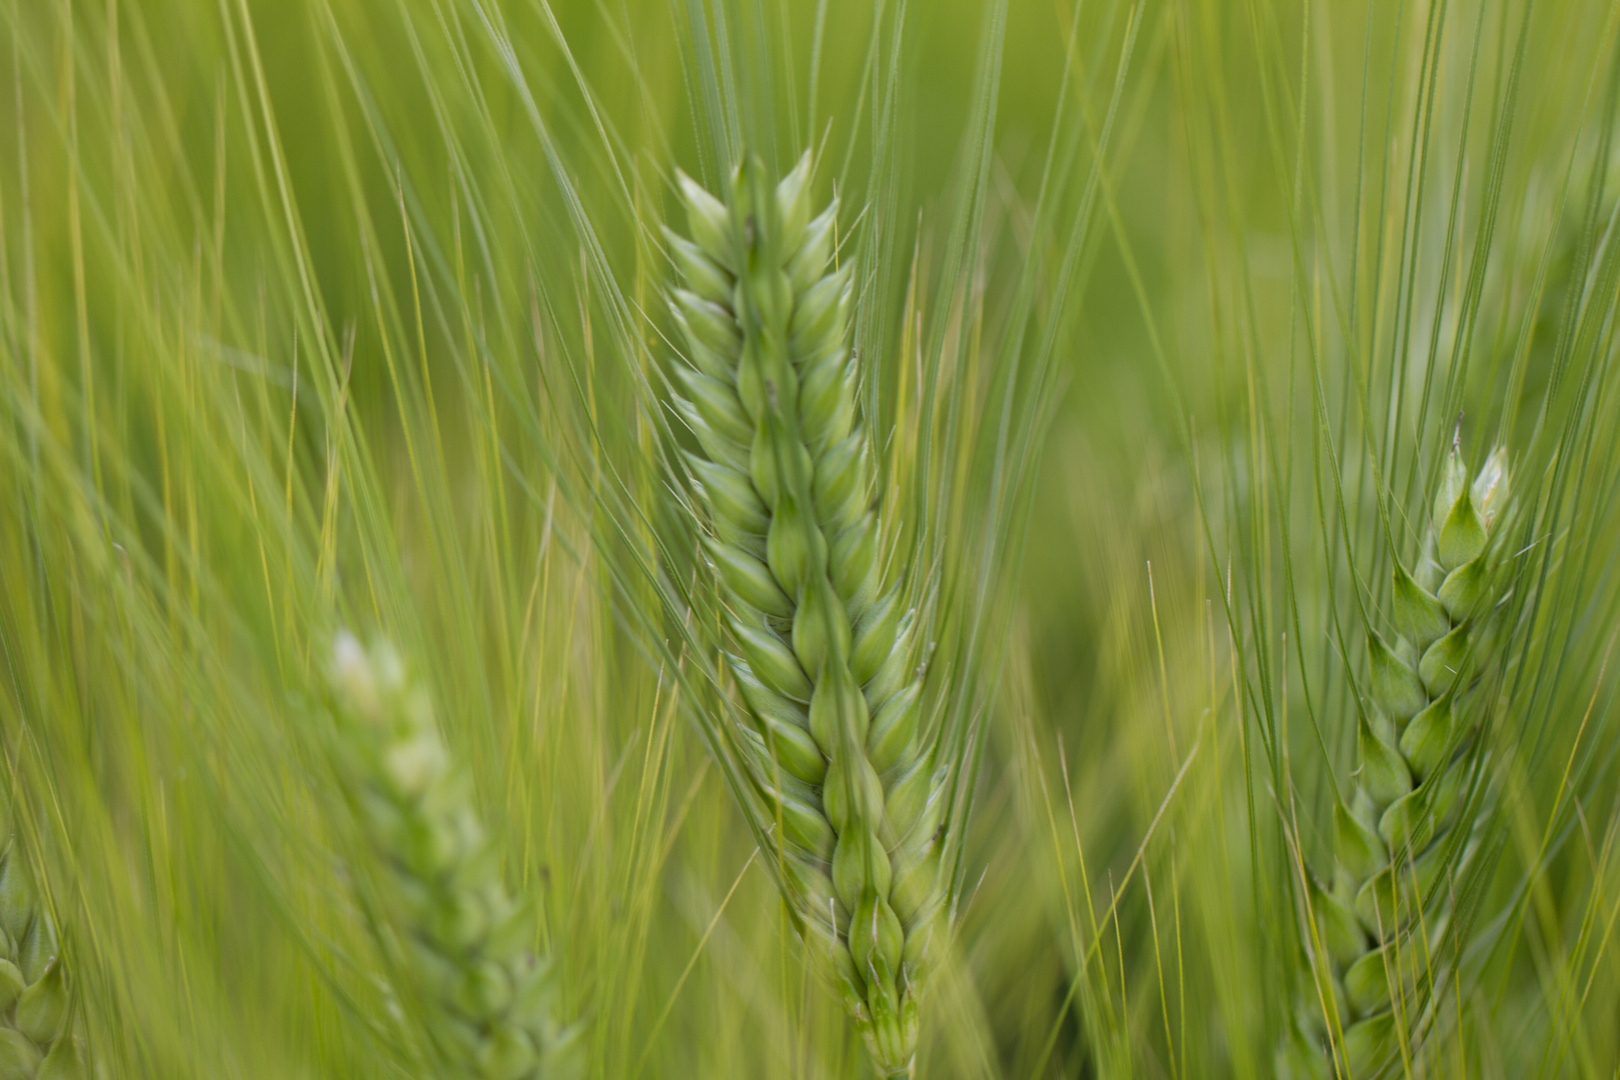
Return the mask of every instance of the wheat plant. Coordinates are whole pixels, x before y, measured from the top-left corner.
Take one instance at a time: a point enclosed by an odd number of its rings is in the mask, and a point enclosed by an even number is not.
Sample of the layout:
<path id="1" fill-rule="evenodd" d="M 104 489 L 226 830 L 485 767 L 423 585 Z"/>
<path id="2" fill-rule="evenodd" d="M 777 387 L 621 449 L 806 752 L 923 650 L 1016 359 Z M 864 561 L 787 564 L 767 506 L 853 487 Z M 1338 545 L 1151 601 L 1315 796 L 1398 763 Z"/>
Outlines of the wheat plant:
<path id="1" fill-rule="evenodd" d="M 0 921 L 0 1077 L 22 1080 L 78 1080 L 86 1075 L 76 1041 L 69 1032 L 71 1012 L 67 975 L 55 927 L 35 885 L 18 839 L 4 810 L 0 809 Z"/>
<path id="2" fill-rule="evenodd" d="M 1445 972 L 1454 879 L 1477 847 L 1467 809 L 1481 756 L 1471 752 L 1492 712 L 1496 681 L 1488 677 L 1498 643 L 1493 619 L 1509 585 L 1500 540 L 1509 503 L 1506 451 L 1498 447 L 1473 476 L 1454 447 L 1442 467 L 1424 545 L 1412 571 L 1393 558 L 1392 625 L 1368 626 L 1369 694 L 1357 708 L 1358 756 L 1347 798 L 1335 805 L 1334 867 L 1326 888 L 1307 874 L 1305 932 L 1317 977 L 1309 981 L 1282 1062 L 1282 1073 L 1303 1077 L 1371 1077 L 1397 1065 L 1423 1018 L 1424 1004 Z"/>
<path id="3" fill-rule="evenodd" d="M 836 265 L 837 202 L 812 217 L 809 154 L 780 183 L 771 186 L 757 157 L 737 168 L 722 203 L 684 175 L 680 177 L 692 238 L 667 237 L 685 284 L 672 297 L 685 348 L 678 408 L 705 455 L 687 458 L 710 516 L 705 548 L 724 590 L 733 654 L 726 658 L 756 727 L 743 733 L 748 775 L 780 830 L 781 879 L 811 953 L 822 959 L 883 1076 L 910 1075 L 916 1049 L 923 984 L 942 903 L 940 864 L 944 777 L 919 726 L 921 707 L 914 612 L 905 609 L 903 581 L 885 581 L 883 534 L 874 504 L 876 468 L 855 404 L 861 371 L 849 347 L 851 269 Z"/>
<path id="4" fill-rule="evenodd" d="M 397 987 L 408 1021 L 452 1075 L 491 1080 L 558 1080 L 575 1075 L 576 1030 L 558 1023 L 556 976 L 549 960 L 534 953 L 534 929 L 529 907 L 511 899 L 500 879 L 499 848 L 486 836 L 472 802 L 468 776 L 455 765 L 437 732 L 426 689 L 411 679 L 398 653 L 384 641 L 367 649 L 345 632 L 332 645 L 330 679 L 340 718 L 340 762 L 348 794 L 381 869 L 383 895 L 378 930 L 386 950 L 393 951 Z"/>

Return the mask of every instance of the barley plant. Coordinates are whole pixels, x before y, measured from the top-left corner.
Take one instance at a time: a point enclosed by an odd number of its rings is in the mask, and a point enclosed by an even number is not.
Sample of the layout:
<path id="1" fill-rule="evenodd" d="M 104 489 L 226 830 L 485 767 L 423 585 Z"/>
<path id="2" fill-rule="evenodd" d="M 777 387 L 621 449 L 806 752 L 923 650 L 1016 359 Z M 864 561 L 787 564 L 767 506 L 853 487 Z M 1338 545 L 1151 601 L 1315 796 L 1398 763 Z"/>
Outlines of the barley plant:
<path id="1" fill-rule="evenodd" d="M 1506 451 L 1497 448 L 1473 477 L 1454 448 L 1443 465 L 1428 532 L 1415 574 L 1393 558 L 1391 637 L 1369 627 L 1367 649 L 1370 666 L 1365 704 L 1359 702 L 1357 762 L 1348 797 L 1334 808 L 1334 866 L 1326 889 L 1312 877 L 1305 882 L 1307 937 L 1325 978 L 1306 984 L 1321 997 L 1303 1002 L 1286 1072 L 1327 1077 L 1337 1067 L 1354 1076 L 1376 1075 L 1390 1065 L 1410 1043 L 1427 999 L 1442 981 L 1449 951 L 1454 879 L 1477 845 L 1467 807 L 1479 756 L 1469 753 L 1491 712 L 1498 681 L 1489 677 L 1495 648 L 1493 618 L 1506 600 L 1501 518 L 1509 502 Z"/>
<path id="2" fill-rule="evenodd" d="M 25 1080 L 74 1080 L 85 1075 L 75 1039 L 70 1032 L 72 1010 L 67 973 L 55 927 L 32 877 L 17 833 L 11 829 L 9 820 L 0 819 L 0 834 L 5 837 L 0 863 L 0 945 L 0 1000 L 6 1002 L 0 1020 L 0 1073 Z"/>
<path id="3" fill-rule="evenodd" d="M 532 922 L 524 905 L 511 901 L 500 879 L 499 848 L 487 836 L 469 799 L 468 778 L 454 765 L 438 735 L 425 689 L 411 681 L 399 654 L 384 642 L 367 649 L 345 632 L 334 643 L 329 675 L 341 717 L 340 754 L 346 789 L 382 869 L 378 919 L 394 936 L 396 982 L 409 981 L 410 1018 L 451 1074 L 499 1080 L 572 1076 L 575 1065 L 568 1059 L 577 1034 L 558 1024 L 555 981 L 549 960 L 535 955 Z"/>
<path id="4" fill-rule="evenodd" d="M 0 0 L 0 754 L 8 815 L 0 832 L 3 1076 L 395 1080 L 448 1077 L 1052 1080 L 1059 1078 L 1616 1080 L 1620 1053 L 1620 4 L 1603 0 Z"/>

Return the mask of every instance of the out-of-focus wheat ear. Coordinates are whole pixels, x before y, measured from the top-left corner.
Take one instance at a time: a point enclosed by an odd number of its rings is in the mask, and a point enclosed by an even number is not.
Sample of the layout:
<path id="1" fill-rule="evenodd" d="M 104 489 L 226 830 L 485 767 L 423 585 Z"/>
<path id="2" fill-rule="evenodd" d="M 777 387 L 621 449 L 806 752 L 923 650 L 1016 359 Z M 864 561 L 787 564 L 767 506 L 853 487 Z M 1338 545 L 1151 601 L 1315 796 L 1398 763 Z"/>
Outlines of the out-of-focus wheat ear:
<path id="1" fill-rule="evenodd" d="M 857 406 L 858 373 L 848 344 L 853 290 L 851 268 L 833 265 L 837 205 L 814 212 L 809 154 L 773 186 L 757 159 L 745 159 L 720 200 L 680 174 L 690 238 L 670 237 L 670 256 L 683 281 L 671 291 L 671 305 L 682 339 L 677 407 L 703 452 L 685 455 L 693 487 L 707 511 L 705 550 L 722 594 L 733 651 L 726 654 L 752 724 L 730 741 L 745 750 L 755 791 L 738 791 L 739 799 L 781 836 L 784 887 L 807 941 L 855 1021 L 882 1076 L 909 1075 L 915 1057 L 922 996 L 943 903 L 940 863 L 944 770 L 921 735 L 922 706 L 913 646 L 917 618 L 904 604 L 903 582 L 883 580 L 881 516 L 872 507 L 878 469 Z"/>
<path id="2" fill-rule="evenodd" d="M 0 1078 L 15 1077 L 24 1080 L 79 1080 L 87 1075 L 78 1041 L 68 1031 L 71 1013 L 68 977 L 54 925 L 41 900 L 5 807 L 0 807 L 0 940 Z"/>
<path id="3" fill-rule="evenodd" d="M 559 974 L 549 959 L 534 952 L 536 933 L 529 905 L 512 901 L 501 879 L 499 853 L 484 832 L 472 800 L 470 782 L 440 739 L 427 690 L 413 679 L 397 652 L 384 641 L 367 648 L 346 632 L 338 634 L 331 650 L 329 678 L 337 718 L 339 773 L 382 885 L 381 913 L 404 950 L 392 975 L 414 1033 L 456 1074 L 491 1080 L 555 1080 L 579 1075 L 580 1029 L 558 1020 Z"/>
<path id="4" fill-rule="evenodd" d="M 1414 570 L 1394 560 L 1390 626 L 1368 626 L 1368 696 L 1359 719 L 1358 760 L 1346 801 L 1335 808 L 1335 865 L 1331 889 L 1311 888 L 1306 941 L 1326 942 L 1325 955 L 1316 958 L 1276 1061 L 1281 1075 L 1326 1079 L 1348 1069 L 1351 1078 L 1377 1077 L 1397 1059 L 1400 1045 L 1417 1035 L 1413 1022 L 1422 1010 L 1413 1006 L 1423 988 L 1414 977 L 1410 957 L 1435 955 L 1441 931 L 1451 922 L 1449 880 L 1466 866 L 1478 846 L 1474 822 L 1463 822 L 1459 810 L 1478 757 L 1467 753 L 1474 730 L 1489 712 L 1487 672 L 1498 656 L 1489 616 L 1508 587 L 1499 537 L 1509 497 L 1506 453 L 1498 447 L 1473 476 L 1455 447 L 1443 464 L 1423 548 Z"/>

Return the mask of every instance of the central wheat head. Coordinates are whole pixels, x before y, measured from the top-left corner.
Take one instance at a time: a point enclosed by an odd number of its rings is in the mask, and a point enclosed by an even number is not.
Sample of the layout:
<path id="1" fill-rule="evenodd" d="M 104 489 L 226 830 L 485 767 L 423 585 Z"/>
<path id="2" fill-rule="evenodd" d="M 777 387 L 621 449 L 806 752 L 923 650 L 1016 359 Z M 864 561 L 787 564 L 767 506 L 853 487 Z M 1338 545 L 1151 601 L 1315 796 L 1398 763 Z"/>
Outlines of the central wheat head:
<path id="1" fill-rule="evenodd" d="M 397 653 L 384 642 L 367 651 L 352 636 L 340 634 L 333 649 L 330 677 L 339 716 L 340 765 L 347 793 L 384 877 L 384 916 L 402 948 L 397 978 L 411 981 L 403 994 L 419 1032 L 454 1075 L 485 1080 L 554 1080 L 575 1075 L 576 1029 L 563 1029 L 555 1019 L 556 976 L 550 962 L 533 954 L 533 922 L 527 907 L 511 901 L 501 880 L 498 851 L 485 835 L 472 802 L 469 781 L 450 756 L 437 731 L 426 691 L 411 681 Z"/>
<path id="2" fill-rule="evenodd" d="M 885 582 L 872 450 L 857 414 L 858 365 L 848 345 L 852 282 L 850 268 L 834 266 L 837 202 L 812 218 L 809 154 L 775 187 L 755 159 L 736 170 L 723 203 L 684 175 L 679 178 L 693 238 L 665 234 L 686 287 L 673 290 L 672 309 L 686 349 L 678 408 L 704 452 L 687 460 L 709 518 L 705 547 L 720 580 L 734 652 L 726 658 L 754 725 L 737 733 L 744 762 L 778 844 L 779 878 L 812 954 L 823 961 L 883 1076 L 910 1074 L 917 1044 L 920 1000 L 931 939 L 943 905 L 940 872 L 943 779 L 920 732 L 921 702 L 913 623 L 900 582 Z"/>
<path id="3" fill-rule="evenodd" d="M 1493 617 L 1507 590 L 1500 539 L 1508 501 L 1505 452 L 1497 448 L 1473 478 L 1454 447 L 1443 468 L 1425 547 L 1413 573 L 1394 561 L 1392 604 L 1394 643 L 1369 626 L 1370 700 L 1359 719 L 1358 763 L 1348 801 L 1335 805 L 1335 867 L 1330 886 L 1309 879 L 1306 936 L 1318 959 L 1283 1050 L 1283 1075 L 1317 1078 L 1339 1075 L 1360 1080 L 1390 1069 L 1413 1037 L 1428 992 L 1442 974 L 1445 935 L 1452 914 L 1451 883 L 1474 855 L 1476 823 L 1462 813 L 1481 756 L 1468 752 L 1490 712 L 1490 665 L 1495 662 L 1497 630 Z"/>

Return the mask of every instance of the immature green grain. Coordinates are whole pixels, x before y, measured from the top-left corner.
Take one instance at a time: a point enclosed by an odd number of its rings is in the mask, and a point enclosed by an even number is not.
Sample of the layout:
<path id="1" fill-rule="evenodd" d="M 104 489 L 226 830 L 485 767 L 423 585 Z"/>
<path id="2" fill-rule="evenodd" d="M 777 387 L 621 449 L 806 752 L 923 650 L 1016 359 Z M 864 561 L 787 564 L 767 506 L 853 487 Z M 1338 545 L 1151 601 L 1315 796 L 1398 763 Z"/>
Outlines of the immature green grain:
<path id="1" fill-rule="evenodd" d="M 549 962 L 534 955 L 534 925 L 528 908 L 511 900 L 501 881 L 498 851 L 484 833 L 472 802 L 469 779 L 450 757 L 436 729 L 427 692 L 411 680 L 395 651 L 383 642 L 366 651 L 351 635 L 339 634 L 333 649 L 330 674 L 339 720 L 341 769 L 347 794 L 383 874 L 382 914 L 401 954 L 396 979 L 408 1020 L 453 1076 L 491 1080 L 548 1080 L 575 1075 L 576 1029 L 565 1029 L 555 1021 L 556 976 Z"/>
<path id="2" fill-rule="evenodd" d="M 59 943 L 51 918 L 43 906 L 4 808 L 0 806 L 0 832 L 4 845 L 0 852 L 0 1080 L 80 1080 L 85 1074 L 75 1040 L 66 1033 L 70 1013 L 67 977 L 59 953 Z"/>
<path id="3" fill-rule="evenodd" d="M 1508 486 L 1504 451 L 1496 449 L 1473 479 L 1455 448 L 1449 455 L 1433 505 L 1430 532 L 1414 572 L 1395 562 L 1392 601 L 1394 641 L 1368 627 L 1370 698 L 1360 716 L 1358 762 L 1347 803 L 1336 805 L 1335 864 L 1330 886 L 1309 880 L 1307 939 L 1317 957 L 1317 978 L 1309 979 L 1282 1054 L 1285 1075 L 1311 1078 L 1376 1076 L 1397 1065 L 1440 967 L 1451 911 L 1451 881 L 1474 854 L 1474 824 L 1461 811 L 1479 756 L 1468 752 L 1488 712 L 1488 667 L 1494 660 L 1492 615 L 1507 590 L 1499 539 Z"/>
<path id="4" fill-rule="evenodd" d="M 679 177 L 693 239 L 667 234 L 671 254 L 686 283 L 673 291 L 673 314 L 686 346 L 678 408 L 704 452 L 687 459 L 709 516 L 706 550 L 722 584 L 734 653 L 726 657 L 755 726 L 739 733 L 746 765 L 780 841 L 780 879 L 813 955 L 824 961 L 882 1076 L 910 1075 L 917 1043 L 920 999 L 931 941 L 943 903 L 939 868 L 943 779 L 919 730 L 921 707 L 912 613 L 904 609 L 900 582 L 885 583 L 871 446 L 856 414 L 858 366 L 848 345 L 851 273 L 833 264 L 837 203 L 811 218 L 809 155 L 773 189 L 756 159 L 737 169 L 723 204 L 685 176 Z"/>

